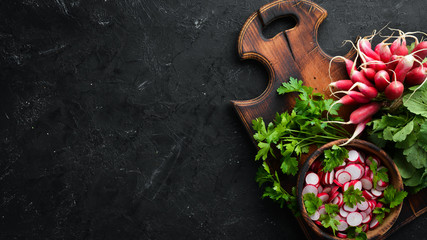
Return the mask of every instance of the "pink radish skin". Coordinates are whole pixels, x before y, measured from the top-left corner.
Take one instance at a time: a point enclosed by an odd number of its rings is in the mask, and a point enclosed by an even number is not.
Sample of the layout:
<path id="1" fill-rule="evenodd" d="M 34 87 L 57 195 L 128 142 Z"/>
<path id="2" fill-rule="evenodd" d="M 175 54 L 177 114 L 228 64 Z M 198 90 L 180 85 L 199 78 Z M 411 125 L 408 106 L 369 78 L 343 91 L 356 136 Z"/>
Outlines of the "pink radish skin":
<path id="1" fill-rule="evenodd" d="M 334 178 L 333 183 L 340 187 L 341 187 L 344 185 L 342 184 L 336 179 L 335 180 Z"/>
<path id="2" fill-rule="evenodd" d="M 332 194 L 331 195 L 329 199 L 329 201 L 330 203 L 334 201 L 335 199 L 335 197 L 336 199 L 339 194 L 339 192 L 336 192 Z"/>
<path id="3" fill-rule="evenodd" d="M 338 232 L 340 233 L 337 233 L 337 237 L 342 238 L 347 238 L 347 234 L 342 233 Z"/>
<path id="4" fill-rule="evenodd" d="M 318 187 L 318 193 L 322 193 L 323 191 L 323 187 L 324 186 L 320 185 Z"/>
<path id="5" fill-rule="evenodd" d="M 400 38 L 398 38 L 394 41 L 393 42 L 390 46 L 390 50 L 393 55 L 394 53 L 394 52 L 398 47 L 402 45 L 401 40 L 403 39 L 399 37 Z M 406 43 L 405 44 L 406 46 Z"/>
<path id="6" fill-rule="evenodd" d="M 357 102 L 353 99 L 353 98 L 348 95 L 343 96 L 340 100 L 339 100 L 335 103 L 339 103 L 345 105 L 354 105 L 359 103 Z"/>
<path id="7" fill-rule="evenodd" d="M 371 100 L 372 99 L 368 97 L 363 94 L 363 93 L 355 91 L 348 91 L 347 94 L 348 95 L 356 101 L 356 102 L 364 104 L 362 103 L 369 103 Z"/>
<path id="8" fill-rule="evenodd" d="M 330 194 L 330 195 L 334 195 L 339 189 L 339 187 L 337 186 L 333 186 L 331 191 Z"/>
<path id="9" fill-rule="evenodd" d="M 422 41 L 424 42 L 421 42 L 413 49 L 411 53 L 415 58 L 417 60 L 414 64 L 413 69 L 418 67 L 421 66 L 420 62 L 422 62 L 427 56 L 427 41 Z"/>
<path id="10" fill-rule="evenodd" d="M 367 158 L 367 165 L 371 166 L 370 165 L 372 164 L 372 161 L 375 161 L 377 165 L 377 167 L 381 166 L 380 162 L 378 158 L 374 156 L 371 156 Z"/>
<path id="11" fill-rule="evenodd" d="M 376 102 L 371 102 L 360 107 L 354 111 L 352 113 L 350 116 L 350 122 L 354 124 L 358 124 L 369 118 L 379 111 L 381 104 L 380 104 Z"/>
<path id="12" fill-rule="evenodd" d="M 396 49 L 393 53 L 393 54 L 401 56 L 405 56 L 408 55 L 408 50 L 406 46 L 404 45 L 402 45 L 397 48 Z"/>
<path id="13" fill-rule="evenodd" d="M 392 70 L 394 70 L 396 67 L 399 61 L 400 57 L 396 55 L 392 55 L 389 62 L 387 62 L 386 67 L 387 65 L 387 69 Z"/>
<path id="14" fill-rule="evenodd" d="M 383 187 L 387 187 L 388 185 L 389 184 L 385 182 L 380 179 L 379 181 L 378 179 L 377 186 Z"/>
<path id="15" fill-rule="evenodd" d="M 376 70 L 375 70 L 371 68 L 365 68 L 361 70 L 362 72 L 368 80 L 373 81 L 374 79 L 375 73 L 376 75 Z"/>
<path id="16" fill-rule="evenodd" d="M 359 226 L 361 224 L 363 219 L 361 214 L 357 212 L 353 212 L 349 213 L 346 219 L 347 222 L 349 226 L 354 226 L 352 227 Z"/>
<path id="17" fill-rule="evenodd" d="M 312 172 L 306 175 L 308 176 L 305 177 L 305 181 L 307 184 L 316 185 L 319 183 L 319 177 L 316 173 Z"/>
<path id="18" fill-rule="evenodd" d="M 392 100 L 394 100 L 398 98 L 402 95 L 404 90 L 404 86 L 402 82 L 398 81 L 393 81 L 388 85 L 384 91 L 384 93 L 387 99 Z"/>
<path id="19" fill-rule="evenodd" d="M 379 51 L 380 59 L 385 63 L 389 62 L 391 58 L 392 54 L 389 47 L 387 45 L 383 44 L 380 48 Z"/>
<path id="20" fill-rule="evenodd" d="M 370 122 L 371 118 L 370 117 L 364 120 L 360 123 L 358 123 L 354 131 L 352 136 L 346 142 L 341 145 L 342 146 L 346 145 L 354 139 L 360 134 L 362 133 L 365 128 L 367 123 Z"/>
<path id="21" fill-rule="evenodd" d="M 390 75 L 384 70 L 380 70 L 382 71 L 379 71 L 375 74 L 374 79 L 375 86 L 378 91 L 384 91 L 386 87 L 390 84 Z"/>
<path id="22" fill-rule="evenodd" d="M 363 83 L 369 86 L 373 86 L 373 84 L 366 78 L 362 72 L 355 70 L 354 69 L 352 76 L 350 77 L 351 79 L 354 83 L 359 82 Z"/>
<path id="23" fill-rule="evenodd" d="M 316 186 L 315 185 L 311 185 L 310 184 L 306 185 L 303 189 L 302 193 L 303 197 L 306 193 L 312 193 L 316 195 L 318 194 L 318 191 Z"/>
<path id="24" fill-rule="evenodd" d="M 367 214 L 367 216 L 362 220 L 362 224 L 366 224 L 370 222 L 372 218 L 373 217 L 369 214 Z"/>
<path id="25" fill-rule="evenodd" d="M 370 200 L 374 197 L 369 191 L 365 190 L 364 191 L 363 189 L 362 194 L 366 200 Z"/>
<path id="26" fill-rule="evenodd" d="M 384 44 L 383 42 L 382 42 L 378 44 L 377 44 L 374 49 L 374 52 L 378 54 L 379 56 L 380 54 L 379 55 L 380 49 Z"/>
<path id="27" fill-rule="evenodd" d="M 355 87 L 357 87 L 362 94 L 366 96 L 366 97 L 371 99 L 376 97 L 378 94 L 378 92 L 376 88 L 374 87 L 370 87 L 365 84 L 361 83 L 356 83 L 352 86 Z"/>
<path id="28" fill-rule="evenodd" d="M 317 220 L 318 221 L 314 221 L 315 224 L 319 226 L 322 226 L 322 223 L 321 222 Z"/>
<path id="29" fill-rule="evenodd" d="M 356 67 L 353 61 L 348 59 L 344 59 L 344 60 L 346 67 L 347 72 L 349 77 L 351 77 L 353 73 L 354 70 L 355 72 L 356 68 Z"/>
<path id="30" fill-rule="evenodd" d="M 338 175 L 342 172 L 344 171 L 344 167 L 341 167 L 341 168 L 335 171 L 335 178 L 338 179 Z"/>
<path id="31" fill-rule="evenodd" d="M 396 79 L 394 79 L 402 83 L 405 79 L 406 75 L 411 69 L 414 63 L 415 59 L 412 55 L 406 55 L 399 61 L 395 69 Z"/>
<path id="32" fill-rule="evenodd" d="M 423 83 L 425 80 L 427 76 L 427 68 L 420 66 L 421 67 L 414 68 L 406 74 L 405 83 L 406 84 L 409 86 L 419 85 Z"/>
<path id="33" fill-rule="evenodd" d="M 378 54 L 373 51 L 371 47 L 371 43 L 366 39 L 363 39 L 359 40 L 359 47 L 360 51 L 366 55 L 367 56 L 376 60 L 380 60 L 380 58 Z"/>
<path id="34" fill-rule="evenodd" d="M 354 84 L 352 80 L 340 80 L 333 82 L 328 86 L 330 86 L 340 90 L 347 91 L 354 85 L 352 84 Z"/>

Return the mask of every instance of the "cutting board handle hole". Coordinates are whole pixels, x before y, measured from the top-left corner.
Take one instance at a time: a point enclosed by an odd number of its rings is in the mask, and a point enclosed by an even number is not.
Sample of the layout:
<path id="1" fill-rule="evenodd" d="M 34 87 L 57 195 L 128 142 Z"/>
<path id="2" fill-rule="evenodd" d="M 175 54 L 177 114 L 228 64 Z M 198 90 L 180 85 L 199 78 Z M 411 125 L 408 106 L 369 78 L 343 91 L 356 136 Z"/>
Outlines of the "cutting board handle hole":
<path id="1" fill-rule="evenodd" d="M 292 15 L 287 15 L 278 18 L 274 20 L 268 24 L 264 27 L 262 33 L 264 37 L 270 39 L 280 33 L 293 28 L 296 26 L 297 22 L 297 17 Z"/>

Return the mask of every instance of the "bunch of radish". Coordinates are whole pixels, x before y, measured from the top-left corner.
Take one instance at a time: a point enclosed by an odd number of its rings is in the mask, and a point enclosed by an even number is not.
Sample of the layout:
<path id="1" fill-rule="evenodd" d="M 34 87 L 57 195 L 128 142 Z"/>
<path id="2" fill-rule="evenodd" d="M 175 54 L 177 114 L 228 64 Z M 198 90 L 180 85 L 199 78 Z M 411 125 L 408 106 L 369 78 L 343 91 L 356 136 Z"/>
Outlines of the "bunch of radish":
<path id="1" fill-rule="evenodd" d="M 322 223 L 319 220 L 322 214 L 326 214 L 324 204 L 329 203 L 335 204 L 339 206 L 339 214 L 335 218 L 339 221 L 337 237 L 347 238 L 346 230 L 350 227 L 354 227 L 363 226 L 363 230 L 366 232 L 379 226 L 379 221 L 374 217 L 373 210 L 377 207 L 381 207 L 384 205 L 376 199 L 382 197 L 384 191 L 389 184 L 378 179 L 375 189 L 373 182 L 373 173 L 370 169 L 370 164 L 374 161 L 377 163 L 378 169 L 385 167 L 380 165 L 380 160 L 374 156 L 367 158 L 363 152 L 358 150 L 353 149 L 349 151 L 348 157 L 341 166 L 337 167 L 330 172 L 323 172 L 321 166 L 322 164 L 320 160 L 314 161 L 305 177 L 305 184 L 302 192 L 302 196 L 308 193 L 312 193 L 322 200 L 323 204 L 317 210 L 310 218 L 321 227 Z M 356 206 L 351 207 L 344 203 L 343 195 L 351 185 L 355 189 L 362 190 L 364 201 L 358 202 Z"/>
<path id="2" fill-rule="evenodd" d="M 357 124 L 356 130 L 349 141 L 356 137 L 362 132 L 370 118 L 384 106 L 391 105 L 391 102 L 399 99 L 402 95 L 406 87 L 425 84 L 427 74 L 427 41 L 419 41 L 415 34 L 417 33 L 404 33 L 398 29 L 399 36 L 389 36 L 372 49 L 371 43 L 373 36 L 361 38 L 354 45 L 357 55 L 354 61 L 345 58 L 341 56 L 336 56 L 332 60 L 339 58 L 344 60 L 349 79 L 336 80 L 330 84 L 330 87 L 335 89 L 333 95 L 337 97 L 341 94 L 340 99 L 335 103 L 340 103 L 344 105 L 361 105 L 351 115 L 349 121 L 342 124 Z M 412 39 L 415 45 L 412 51 L 408 52 L 407 39 Z M 393 41 L 388 42 L 391 38 Z"/>

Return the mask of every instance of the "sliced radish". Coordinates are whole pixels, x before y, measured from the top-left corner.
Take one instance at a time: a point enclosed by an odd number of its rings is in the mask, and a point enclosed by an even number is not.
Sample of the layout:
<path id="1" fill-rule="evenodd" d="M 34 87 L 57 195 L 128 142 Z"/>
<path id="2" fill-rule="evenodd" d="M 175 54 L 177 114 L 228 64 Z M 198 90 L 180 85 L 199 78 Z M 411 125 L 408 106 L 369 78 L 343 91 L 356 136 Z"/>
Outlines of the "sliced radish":
<path id="1" fill-rule="evenodd" d="M 345 171 L 347 171 L 351 176 L 351 180 L 360 179 L 362 176 L 362 172 L 361 165 L 352 163 L 353 164 L 349 164 L 345 167 Z"/>
<path id="2" fill-rule="evenodd" d="M 347 230 L 348 226 L 348 223 L 347 222 L 343 220 L 339 220 L 339 225 L 337 225 L 338 231 L 343 231 Z"/>
<path id="3" fill-rule="evenodd" d="M 316 210 L 314 214 L 309 217 L 314 221 L 319 220 L 320 216 L 320 215 L 319 211 Z"/>
<path id="4" fill-rule="evenodd" d="M 376 202 L 376 206 L 374 207 L 381 208 L 383 207 L 383 203 L 381 202 Z"/>
<path id="5" fill-rule="evenodd" d="M 362 221 L 363 224 L 369 223 L 372 219 L 372 215 L 371 214 L 367 214 L 367 215 Z"/>
<path id="6" fill-rule="evenodd" d="M 318 193 L 322 193 L 323 191 L 323 187 L 324 186 L 320 185 L 318 187 Z"/>
<path id="7" fill-rule="evenodd" d="M 377 185 L 377 187 L 375 189 L 381 192 L 385 190 L 387 187 L 388 186 L 384 187 L 381 187 Z"/>
<path id="8" fill-rule="evenodd" d="M 363 212 L 359 212 L 362 216 L 363 219 L 367 217 L 365 216 L 369 215 L 367 214 L 366 213 L 362 211 Z"/>
<path id="9" fill-rule="evenodd" d="M 332 194 L 331 195 L 329 199 L 329 202 L 333 202 L 335 198 L 339 195 L 339 192 L 336 192 Z"/>
<path id="10" fill-rule="evenodd" d="M 331 186 L 326 186 L 323 188 L 323 192 L 330 194 L 329 193 L 331 192 L 332 188 Z"/>
<path id="11" fill-rule="evenodd" d="M 340 201 L 341 203 L 341 198 L 338 196 L 335 198 L 334 199 L 332 202 L 334 204 L 339 205 Z"/>
<path id="12" fill-rule="evenodd" d="M 344 218 L 346 218 L 349 213 L 349 212 L 346 211 L 341 207 L 339 211 L 340 216 Z"/>
<path id="13" fill-rule="evenodd" d="M 372 193 L 366 190 L 364 190 L 363 189 L 362 194 L 366 200 L 370 200 L 373 199 L 374 196 L 371 194 Z"/>
<path id="14" fill-rule="evenodd" d="M 321 166 L 321 162 L 319 161 L 314 161 L 310 167 L 310 169 L 314 171 L 318 171 L 319 170 Z"/>
<path id="15" fill-rule="evenodd" d="M 368 209 L 364 211 L 366 214 L 371 214 L 372 213 L 372 209 L 370 206 Z"/>
<path id="16" fill-rule="evenodd" d="M 370 229 L 376 229 L 374 228 L 378 227 L 379 223 L 377 219 L 375 218 L 373 219 L 372 219 L 369 226 L 370 226 Z"/>
<path id="17" fill-rule="evenodd" d="M 358 180 L 357 180 L 353 183 L 354 189 L 362 190 L 362 182 Z"/>
<path id="18" fill-rule="evenodd" d="M 302 194 L 303 196 L 308 193 L 312 193 L 316 195 L 317 197 L 318 191 L 318 190 L 316 186 L 315 185 L 307 184 L 303 189 Z"/>
<path id="19" fill-rule="evenodd" d="M 339 187 L 337 186 L 333 186 L 331 191 L 330 194 L 331 195 L 335 194 L 339 189 Z"/>
<path id="20" fill-rule="evenodd" d="M 362 231 L 367 232 L 369 229 L 369 225 L 363 225 L 362 230 Z M 363 219 L 362 222 L 363 224 Z"/>
<path id="21" fill-rule="evenodd" d="M 305 181 L 307 184 L 316 185 L 319 183 L 319 177 L 316 173 L 312 172 L 308 174 L 307 174 L 305 178 Z"/>
<path id="22" fill-rule="evenodd" d="M 357 212 L 353 212 L 349 213 L 346 219 L 347 222 L 349 226 L 359 226 L 362 222 L 363 219 L 361 214 Z"/>
<path id="23" fill-rule="evenodd" d="M 360 211 L 364 211 L 368 209 L 369 207 L 369 203 L 366 201 L 362 201 L 364 202 L 357 203 L 357 207 Z"/>
<path id="24" fill-rule="evenodd" d="M 377 186 L 382 187 L 387 187 L 388 185 L 388 183 L 383 181 L 381 179 L 377 181 Z"/>
<path id="25" fill-rule="evenodd" d="M 370 178 L 369 178 L 365 176 L 360 179 L 360 180 L 362 184 L 362 188 L 367 190 L 371 190 L 373 186 L 373 184 Z"/>
<path id="26" fill-rule="evenodd" d="M 334 176 L 335 176 L 335 172 L 336 171 L 332 170 L 329 175 L 329 179 L 328 180 L 329 184 L 333 184 Z"/>
<path id="27" fill-rule="evenodd" d="M 347 182 L 343 184 L 343 188 L 342 186 L 344 192 L 347 191 L 347 190 L 351 184 L 351 182 Z"/>
<path id="28" fill-rule="evenodd" d="M 335 178 L 337 179 L 340 173 L 344 171 L 344 167 L 341 168 L 335 171 Z"/>
<path id="29" fill-rule="evenodd" d="M 344 170 L 338 175 L 337 179 L 339 183 L 340 182 L 342 184 L 343 184 L 351 180 L 351 176 L 350 173 Z"/>
<path id="30" fill-rule="evenodd" d="M 348 206 L 350 205 L 344 204 L 343 207 L 344 210 L 350 213 L 353 212 L 355 212 L 357 209 L 357 205 L 355 205 L 352 207 Z"/>
<path id="31" fill-rule="evenodd" d="M 322 226 L 322 223 L 319 221 L 314 221 L 316 225 L 317 224 L 318 226 Z"/>
<path id="32" fill-rule="evenodd" d="M 336 179 L 334 179 L 333 182 L 334 183 L 338 186 L 341 187 L 344 185 L 342 184 Z"/>
<path id="33" fill-rule="evenodd" d="M 337 215 L 336 214 L 333 218 L 339 221 L 342 220 L 341 216 Z"/>
<path id="34" fill-rule="evenodd" d="M 367 158 L 366 163 L 366 164 L 370 166 L 372 163 L 372 161 L 375 161 L 377 164 L 377 166 L 380 166 L 380 162 L 378 158 L 375 156 L 371 156 Z"/>
<path id="35" fill-rule="evenodd" d="M 326 202 L 329 198 L 329 195 L 327 193 L 321 192 L 323 193 L 320 193 L 316 196 L 322 200 L 322 202 Z"/>
<path id="36" fill-rule="evenodd" d="M 375 209 L 373 208 L 377 207 L 377 201 L 373 200 L 369 200 L 369 202 L 371 206 L 370 205 L 371 209 Z"/>
<path id="37" fill-rule="evenodd" d="M 326 214 L 325 205 L 321 205 L 323 206 L 320 206 L 318 210 L 320 214 L 321 215 L 322 215 Z"/>
<path id="38" fill-rule="evenodd" d="M 375 189 L 371 189 L 371 192 L 373 196 L 377 197 L 381 197 L 383 193 L 382 191 L 379 191 Z"/>
<path id="39" fill-rule="evenodd" d="M 348 153 L 348 161 L 354 163 L 360 161 L 360 153 L 358 151 L 354 150 L 350 150 Z"/>
<path id="40" fill-rule="evenodd" d="M 342 238 L 347 238 L 347 234 L 338 232 L 337 235 L 337 237 Z"/>

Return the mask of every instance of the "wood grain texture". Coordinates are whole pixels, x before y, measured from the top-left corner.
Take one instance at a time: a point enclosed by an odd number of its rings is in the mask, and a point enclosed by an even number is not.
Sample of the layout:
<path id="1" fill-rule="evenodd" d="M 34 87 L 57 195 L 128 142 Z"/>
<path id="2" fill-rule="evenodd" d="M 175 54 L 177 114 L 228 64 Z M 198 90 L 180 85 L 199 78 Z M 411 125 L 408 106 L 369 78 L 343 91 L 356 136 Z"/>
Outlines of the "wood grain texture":
<path id="1" fill-rule="evenodd" d="M 329 68 L 332 79 L 348 79 L 344 64 L 341 60 L 330 63 L 332 57 L 323 52 L 317 41 L 317 34 L 319 26 L 327 15 L 327 11 L 311 1 L 287 1 L 279 0 L 265 5 L 247 19 L 240 33 L 238 41 L 238 52 L 241 59 L 253 59 L 262 63 L 266 68 L 269 75 L 268 84 L 264 92 L 256 98 L 248 100 L 236 100 L 231 102 L 255 145 L 251 121 L 260 116 L 267 122 L 272 121 L 276 112 L 282 112 L 291 108 L 294 103 L 294 95 L 279 96 L 276 92 L 277 88 L 291 77 L 302 79 L 305 85 L 312 87 L 317 91 L 329 96 L 328 85 L 330 81 Z M 399 228 L 427 211 L 427 190 L 422 190 L 418 194 L 409 196 L 404 205 L 395 225 L 386 233 L 378 239 L 384 239 Z M 262 32 L 263 28 L 273 21 L 283 17 L 293 17 L 297 23 L 293 28 L 284 31 L 269 39 L 263 36 Z M 314 239 L 319 238 L 313 232 L 302 220 L 298 220 L 308 239 Z M 296 178 L 286 177 L 284 183 L 285 190 L 296 185 Z M 351 109 L 345 109 L 342 113 L 345 118 Z M 351 59 L 355 52 L 350 52 L 345 56 Z"/>

